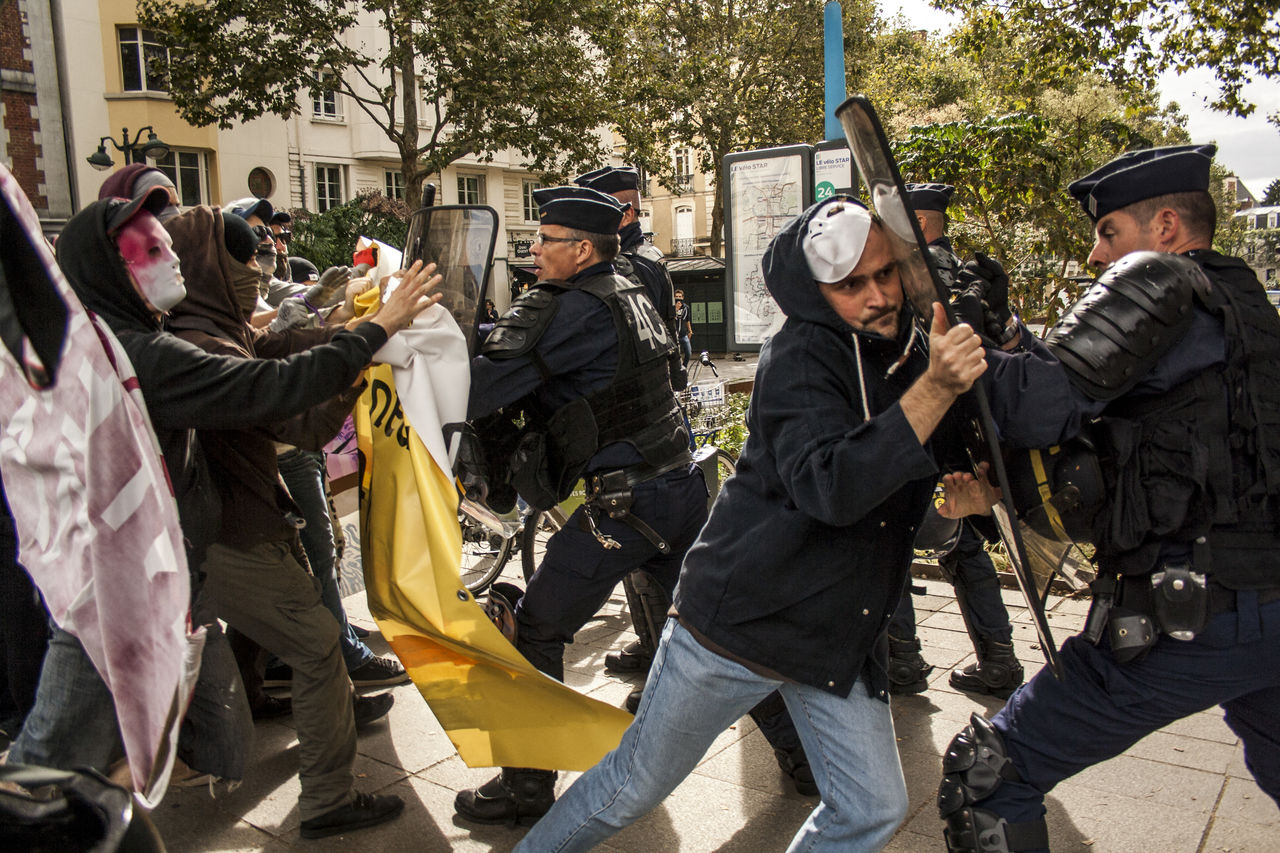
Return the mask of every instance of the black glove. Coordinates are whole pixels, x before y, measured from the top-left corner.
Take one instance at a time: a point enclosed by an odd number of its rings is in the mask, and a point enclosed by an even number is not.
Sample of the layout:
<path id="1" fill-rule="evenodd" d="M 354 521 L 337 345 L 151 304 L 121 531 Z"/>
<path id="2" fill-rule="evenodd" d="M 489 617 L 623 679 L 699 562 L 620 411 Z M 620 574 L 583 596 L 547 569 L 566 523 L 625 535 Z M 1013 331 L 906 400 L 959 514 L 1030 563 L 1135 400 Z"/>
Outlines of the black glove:
<path id="1" fill-rule="evenodd" d="M 960 295 L 955 302 L 966 296 L 976 297 L 981 302 L 983 315 L 981 323 L 974 324 L 968 319 L 976 330 L 982 331 L 993 340 L 999 341 L 1003 339 L 1006 325 L 1013 315 L 1008 305 L 1009 279 L 1000 262 L 978 251 L 972 260 L 966 263 L 958 270 L 956 288 Z"/>

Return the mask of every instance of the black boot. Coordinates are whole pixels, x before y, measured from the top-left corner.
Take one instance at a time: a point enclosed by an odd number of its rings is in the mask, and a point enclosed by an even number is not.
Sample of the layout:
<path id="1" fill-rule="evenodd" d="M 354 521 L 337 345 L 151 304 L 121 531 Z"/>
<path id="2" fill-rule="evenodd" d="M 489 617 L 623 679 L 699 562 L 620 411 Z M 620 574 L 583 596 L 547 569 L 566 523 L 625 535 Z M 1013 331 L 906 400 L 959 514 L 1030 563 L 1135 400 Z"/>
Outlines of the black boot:
<path id="1" fill-rule="evenodd" d="M 462 817 L 478 823 L 533 824 L 550 809 L 555 799 L 554 786 L 557 775 L 555 771 L 520 768 L 502 768 L 501 773 L 478 788 L 460 791 L 455 798 L 455 811 Z"/>
<path id="2" fill-rule="evenodd" d="M 629 674 L 639 672 L 647 672 L 652 662 L 653 653 L 637 640 L 630 643 L 620 651 L 607 654 L 605 660 L 605 670 L 612 672 Z"/>
<path id="3" fill-rule="evenodd" d="M 890 652 L 888 671 L 890 682 L 890 693 L 896 695 L 919 694 L 927 689 L 927 677 L 933 669 L 932 665 L 926 663 L 921 654 L 921 644 L 917 638 L 902 639 L 889 635 Z"/>
<path id="4" fill-rule="evenodd" d="M 987 640 L 983 642 L 984 649 L 979 651 L 979 662 L 951 672 L 949 682 L 952 687 L 960 691 L 990 695 L 1006 700 L 1016 688 L 1023 683 L 1024 677 L 1023 667 L 1016 657 L 1011 644 Z"/>

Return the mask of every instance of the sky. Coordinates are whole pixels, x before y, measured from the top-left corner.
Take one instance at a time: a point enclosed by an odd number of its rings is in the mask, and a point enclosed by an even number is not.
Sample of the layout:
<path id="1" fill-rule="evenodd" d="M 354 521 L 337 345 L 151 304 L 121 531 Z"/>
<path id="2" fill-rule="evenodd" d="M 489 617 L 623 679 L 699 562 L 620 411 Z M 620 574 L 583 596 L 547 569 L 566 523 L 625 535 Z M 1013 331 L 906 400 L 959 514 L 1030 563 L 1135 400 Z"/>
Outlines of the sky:
<path id="1" fill-rule="evenodd" d="M 1205 98 L 1217 92 L 1212 75 L 1208 70 L 1197 70 L 1182 75 L 1168 73 L 1161 76 L 1159 84 L 1162 106 L 1175 100 L 1188 118 L 1187 128 L 1194 143 L 1217 142 L 1218 148 L 1217 161 L 1238 176 L 1247 188 L 1260 200 L 1269 183 L 1280 176 L 1280 131 L 1266 121 L 1266 115 L 1280 112 L 1280 80 L 1249 84 L 1245 93 L 1258 107 L 1249 118 L 1241 118 L 1210 110 L 1204 106 Z M 881 0 L 882 12 L 890 17 L 899 7 L 907 19 L 922 28 L 934 31 L 947 31 L 956 17 L 932 8 L 927 0 Z"/>

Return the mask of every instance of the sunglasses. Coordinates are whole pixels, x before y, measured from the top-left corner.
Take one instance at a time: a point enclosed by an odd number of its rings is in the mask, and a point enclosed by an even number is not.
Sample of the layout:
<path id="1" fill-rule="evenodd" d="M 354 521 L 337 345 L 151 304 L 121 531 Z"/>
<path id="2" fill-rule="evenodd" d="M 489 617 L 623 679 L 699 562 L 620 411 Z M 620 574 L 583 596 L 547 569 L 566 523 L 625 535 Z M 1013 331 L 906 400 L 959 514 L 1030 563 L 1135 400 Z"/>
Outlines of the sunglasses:
<path id="1" fill-rule="evenodd" d="M 287 229 L 283 229 L 279 232 L 274 234 L 274 238 L 278 241 L 286 245 L 287 245 L 291 242 L 292 232 Z"/>

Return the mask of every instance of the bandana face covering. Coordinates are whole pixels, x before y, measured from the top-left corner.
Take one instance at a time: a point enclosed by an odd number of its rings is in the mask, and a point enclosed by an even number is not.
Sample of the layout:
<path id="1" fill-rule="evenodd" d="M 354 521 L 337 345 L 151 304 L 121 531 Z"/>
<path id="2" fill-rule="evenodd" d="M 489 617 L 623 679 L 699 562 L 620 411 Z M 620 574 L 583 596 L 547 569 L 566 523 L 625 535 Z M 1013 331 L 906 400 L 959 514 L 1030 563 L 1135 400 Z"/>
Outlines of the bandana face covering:
<path id="1" fill-rule="evenodd" d="M 252 315 L 258 304 L 259 293 L 260 271 L 245 264 L 232 260 L 232 285 L 236 298 L 237 305 L 247 320 Z"/>
<path id="2" fill-rule="evenodd" d="M 162 313 L 169 311 L 186 297 L 186 291 L 178 257 L 172 250 L 172 238 L 155 217 L 148 214 L 141 214 L 122 227 L 116 236 L 117 249 L 141 295 L 151 308 Z"/>

